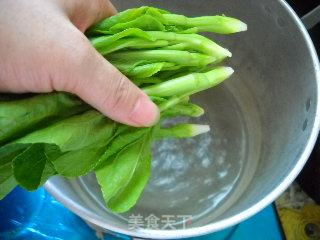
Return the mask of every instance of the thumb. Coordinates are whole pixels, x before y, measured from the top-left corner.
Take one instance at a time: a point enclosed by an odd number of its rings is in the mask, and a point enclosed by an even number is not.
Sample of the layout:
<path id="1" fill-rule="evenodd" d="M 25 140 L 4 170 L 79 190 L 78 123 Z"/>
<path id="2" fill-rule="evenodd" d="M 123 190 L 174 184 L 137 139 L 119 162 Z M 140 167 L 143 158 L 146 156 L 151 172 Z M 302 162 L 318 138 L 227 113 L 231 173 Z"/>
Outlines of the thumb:
<path id="1" fill-rule="evenodd" d="M 70 77 L 65 78 L 65 81 L 71 80 L 72 84 L 62 84 L 65 86 L 73 86 L 69 89 L 62 89 L 71 92 L 77 95 L 85 101 L 104 114 L 112 119 L 122 123 L 138 127 L 145 127 L 150 126 L 156 123 L 159 117 L 159 111 L 156 105 L 151 101 L 147 95 L 121 73 L 110 63 L 106 60 L 88 43 L 82 48 L 78 48 L 77 56 L 74 56 L 76 60 L 68 63 L 68 72 Z M 77 44 L 81 46 L 82 44 Z"/>

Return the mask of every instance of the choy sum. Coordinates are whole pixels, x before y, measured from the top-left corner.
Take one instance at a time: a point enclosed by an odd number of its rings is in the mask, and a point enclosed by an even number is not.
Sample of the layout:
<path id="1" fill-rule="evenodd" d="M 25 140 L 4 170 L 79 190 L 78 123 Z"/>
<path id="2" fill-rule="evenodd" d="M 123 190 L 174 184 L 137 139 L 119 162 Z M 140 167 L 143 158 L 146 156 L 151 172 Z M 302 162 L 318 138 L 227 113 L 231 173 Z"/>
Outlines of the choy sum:
<path id="1" fill-rule="evenodd" d="M 0 200 L 18 185 L 30 191 L 35 190 L 45 183 L 51 176 L 78 177 L 94 172 L 101 187 L 102 194 L 108 208 L 117 213 L 126 212 L 135 205 L 148 182 L 151 172 L 152 148 L 153 142 L 163 138 L 189 138 L 209 131 L 209 126 L 186 123 L 180 123 L 169 128 L 163 126 L 163 120 L 180 116 L 198 117 L 204 114 L 204 110 L 196 104 L 191 102 L 189 97 L 196 93 L 216 86 L 232 75 L 233 69 L 220 64 L 232 55 L 230 51 L 210 39 L 199 34 L 199 32 L 210 32 L 218 34 L 229 34 L 247 30 L 246 24 L 236 19 L 224 16 L 207 16 L 190 18 L 160 9 L 145 6 L 138 8 L 129 9 L 102 21 L 85 32 L 92 44 L 102 55 L 138 86 L 158 105 L 161 112 L 160 122 L 155 126 L 147 128 L 134 128 L 113 121 L 104 116 L 73 95 L 61 92 L 18 97 L 1 98 L 0 103 Z"/>

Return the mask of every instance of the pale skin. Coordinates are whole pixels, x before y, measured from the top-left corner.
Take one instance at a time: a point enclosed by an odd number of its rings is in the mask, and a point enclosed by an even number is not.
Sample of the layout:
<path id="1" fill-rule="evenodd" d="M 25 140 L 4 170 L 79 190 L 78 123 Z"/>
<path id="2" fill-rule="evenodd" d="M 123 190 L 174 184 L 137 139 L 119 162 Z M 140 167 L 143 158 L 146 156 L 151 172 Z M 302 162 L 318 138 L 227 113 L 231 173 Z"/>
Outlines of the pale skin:
<path id="1" fill-rule="evenodd" d="M 57 91 L 65 91 L 75 94 L 110 118 L 129 125 L 140 127 L 151 126 L 158 120 L 159 114 L 158 108 L 145 94 L 98 53 L 83 34 L 88 27 L 102 19 L 116 14 L 116 8 L 107 0 L 12 0 L 0 0 L 0 92 L 22 93 L 31 92 L 37 93 Z"/>

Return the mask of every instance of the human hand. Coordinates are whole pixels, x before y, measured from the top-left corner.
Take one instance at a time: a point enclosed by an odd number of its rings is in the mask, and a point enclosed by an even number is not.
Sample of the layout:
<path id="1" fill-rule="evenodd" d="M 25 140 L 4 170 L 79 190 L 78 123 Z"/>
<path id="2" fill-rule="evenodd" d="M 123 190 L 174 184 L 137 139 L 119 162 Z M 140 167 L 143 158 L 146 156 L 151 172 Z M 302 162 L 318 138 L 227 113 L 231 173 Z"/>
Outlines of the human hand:
<path id="1" fill-rule="evenodd" d="M 140 127 L 153 125 L 157 120 L 159 115 L 158 107 L 144 93 L 107 61 L 93 48 L 83 33 L 89 26 L 116 13 L 114 6 L 107 0 L 27 0 L 1 0 L 0 6 L 0 92 L 10 92 L 14 93 L 64 91 L 76 94 L 85 101 L 112 119 L 127 124 Z"/>

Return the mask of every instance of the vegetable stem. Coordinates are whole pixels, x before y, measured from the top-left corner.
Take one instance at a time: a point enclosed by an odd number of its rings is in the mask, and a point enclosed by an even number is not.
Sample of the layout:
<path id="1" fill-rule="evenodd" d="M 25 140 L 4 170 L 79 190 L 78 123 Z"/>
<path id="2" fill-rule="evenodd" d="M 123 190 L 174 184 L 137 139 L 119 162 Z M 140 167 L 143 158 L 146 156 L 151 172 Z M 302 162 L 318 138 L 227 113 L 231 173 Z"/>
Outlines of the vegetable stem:
<path id="1" fill-rule="evenodd" d="M 188 96 L 186 93 L 185 95 L 179 96 L 174 96 L 172 97 L 167 101 L 159 105 L 159 108 L 161 112 L 162 112 L 174 106 L 183 101 L 185 101 L 185 100 Z"/>
<path id="2" fill-rule="evenodd" d="M 199 117 L 204 114 L 204 109 L 199 106 L 195 104 L 190 103 L 182 104 L 180 103 L 175 106 L 165 110 L 162 112 L 162 116 L 167 117 L 186 116 L 195 117 Z"/>
<path id="3" fill-rule="evenodd" d="M 148 30 L 147 34 L 152 38 L 160 40 L 166 40 L 175 43 L 184 44 L 185 51 L 189 49 L 188 48 L 195 51 L 200 51 L 201 53 L 219 58 L 231 57 L 232 55 L 228 50 L 220 46 L 214 42 L 207 38 L 197 34 L 180 34 L 172 32 L 149 31 Z"/>
<path id="4" fill-rule="evenodd" d="M 156 138 L 160 139 L 163 138 L 185 138 L 194 137 L 196 136 L 210 131 L 210 127 L 208 125 L 190 124 L 182 123 L 184 124 L 179 124 L 170 128 L 161 128 L 157 129 L 156 133 Z"/>
<path id="5" fill-rule="evenodd" d="M 229 17 L 223 16 L 207 16 L 191 18 L 186 17 L 182 15 L 172 14 L 163 14 L 164 19 L 171 25 L 178 25 L 191 28 L 195 28 L 200 32 L 204 31 L 217 33 L 222 34 L 229 34 L 248 30 L 247 29 L 247 25 L 241 21 L 237 19 Z"/>
<path id="6" fill-rule="evenodd" d="M 195 93 L 215 86 L 222 82 L 233 74 L 233 69 L 229 67 L 218 67 L 206 73 L 195 73 L 174 79 L 158 84 L 143 88 L 144 92 L 150 96 L 167 97 L 177 95 L 182 95 L 190 92 Z"/>
<path id="7" fill-rule="evenodd" d="M 124 51 L 117 53 L 112 53 L 107 55 L 107 59 L 112 62 L 121 60 L 122 61 L 139 61 L 144 60 L 154 62 L 169 62 L 174 63 L 178 65 L 185 66 L 203 66 L 207 65 L 216 61 L 218 59 L 215 57 L 206 55 L 198 53 L 194 53 L 186 51 L 170 50 L 142 50 L 138 51 L 137 50 L 133 51 Z"/>

